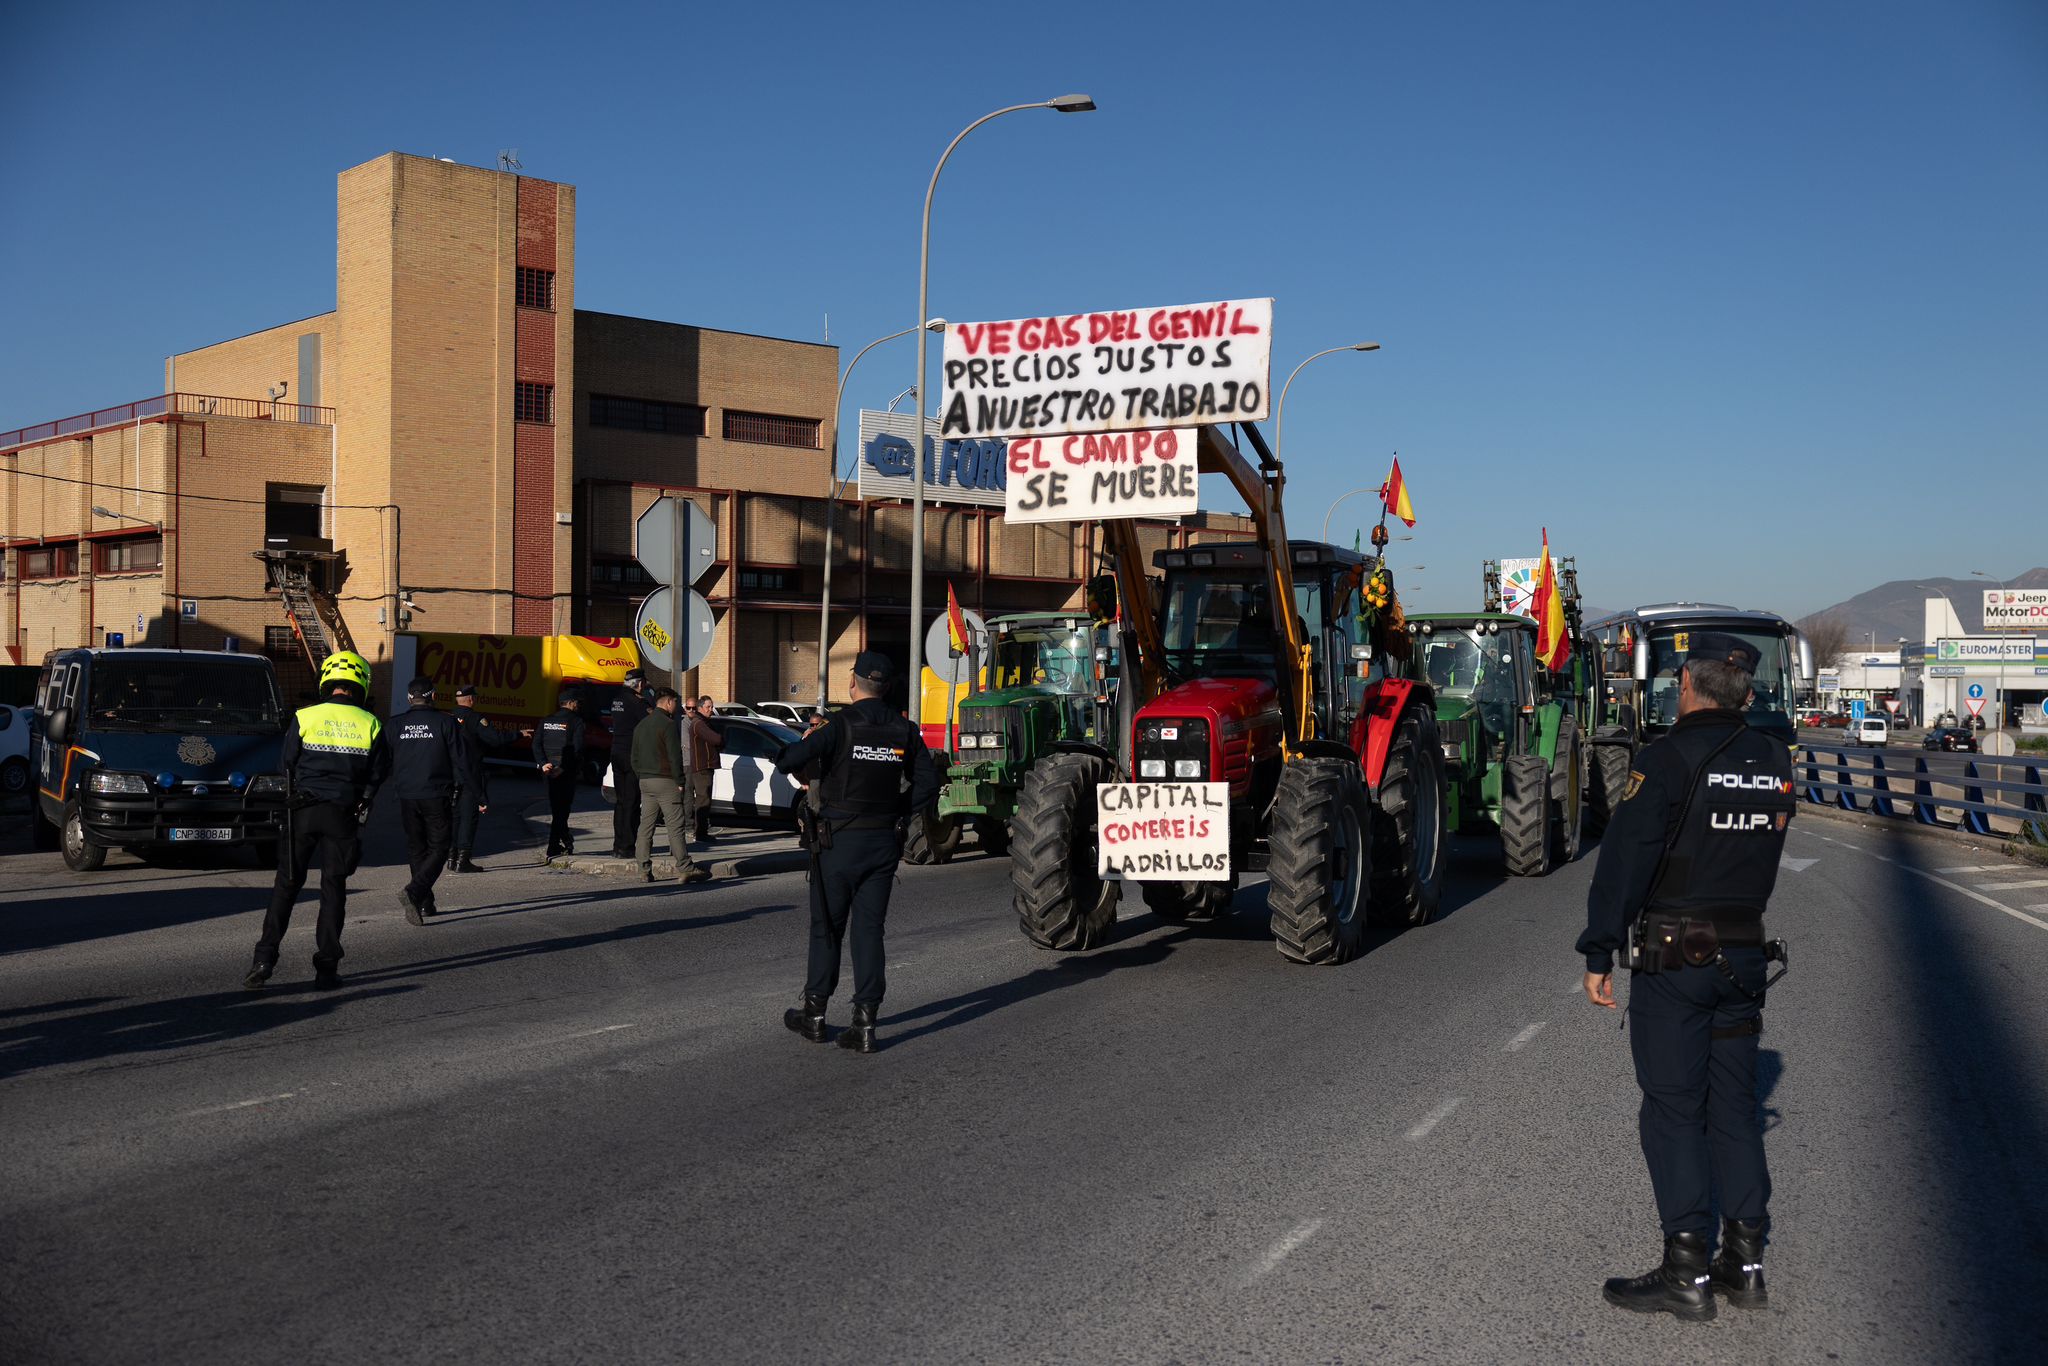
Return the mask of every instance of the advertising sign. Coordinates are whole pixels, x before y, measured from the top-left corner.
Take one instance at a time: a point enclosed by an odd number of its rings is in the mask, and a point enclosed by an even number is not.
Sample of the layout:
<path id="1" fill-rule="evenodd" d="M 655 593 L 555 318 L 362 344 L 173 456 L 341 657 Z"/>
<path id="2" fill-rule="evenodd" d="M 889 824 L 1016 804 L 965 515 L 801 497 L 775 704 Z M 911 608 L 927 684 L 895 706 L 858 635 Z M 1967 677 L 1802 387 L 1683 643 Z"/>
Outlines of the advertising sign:
<path id="1" fill-rule="evenodd" d="M 949 325 L 944 339 L 940 434 L 946 438 L 1116 432 L 1161 427 L 1183 427 L 1265 419 L 1270 407 L 1271 298 Z"/>
<path id="2" fill-rule="evenodd" d="M 444 633 L 401 633 L 394 641 L 394 676 L 402 680 L 421 675 L 434 679 L 438 698 L 451 703 L 455 686 L 467 683 L 477 688 L 477 708 L 487 715 L 502 718 L 538 719 L 554 709 L 559 688 L 568 681 L 617 682 L 641 660 L 632 641 L 608 637 L 523 636 Z M 402 685 L 393 699 L 394 712 L 406 709 Z"/>
<path id="3" fill-rule="evenodd" d="M 1498 561 L 1503 611 L 1533 618 L 1533 599 L 1540 562 L 1539 558 L 1503 558 Z"/>
<path id="4" fill-rule="evenodd" d="M 1098 872 L 1105 879 L 1151 881 L 1227 881 L 1230 875 L 1228 784 L 1220 782 L 1142 782 L 1098 785 Z"/>
<path id="5" fill-rule="evenodd" d="M 1198 431 L 1160 429 L 1116 433 L 1014 438 L 1008 444 L 1010 469 L 1004 516 L 1011 522 L 1077 521 L 1110 518 L 1185 516 L 1198 510 Z"/>
<path id="6" fill-rule="evenodd" d="M 1983 621 L 1986 628 L 2048 628 L 2048 589 L 1985 589 L 1983 593 Z"/>
<path id="7" fill-rule="evenodd" d="M 2030 637 L 2005 637 L 1968 636 L 1939 638 L 1936 643 L 1936 658 L 1944 663 L 1967 664 L 2032 663 L 2036 656 L 2035 641 Z"/>
<path id="8" fill-rule="evenodd" d="M 927 501 L 1002 507 L 1007 479 L 1009 444 L 1000 438 L 939 441 L 937 422 L 927 420 L 923 445 L 925 493 Z M 857 494 L 862 499 L 911 499 L 914 493 L 913 440 L 918 433 L 915 415 L 861 410 L 858 423 L 859 448 Z"/>

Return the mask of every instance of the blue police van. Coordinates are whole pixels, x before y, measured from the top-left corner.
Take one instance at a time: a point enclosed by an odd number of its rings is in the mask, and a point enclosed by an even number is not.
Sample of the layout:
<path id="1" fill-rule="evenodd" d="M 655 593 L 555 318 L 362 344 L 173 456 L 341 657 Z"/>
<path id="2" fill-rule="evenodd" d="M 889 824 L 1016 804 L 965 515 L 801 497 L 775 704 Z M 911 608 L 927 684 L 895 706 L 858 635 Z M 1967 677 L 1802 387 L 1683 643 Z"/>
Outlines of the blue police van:
<path id="1" fill-rule="evenodd" d="M 287 796 L 280 758 L 285 714 L 274 669 L 263 656 L 189 650 L 80 648 L 49 653 L 38 678 L 29 747 L 36 846 L 61 849 L 66 865 L 77 872 L 99 869 L 110 849 L 142 850 L 195 845 L 252 847 L 260 861 L 275 861 Z"/>

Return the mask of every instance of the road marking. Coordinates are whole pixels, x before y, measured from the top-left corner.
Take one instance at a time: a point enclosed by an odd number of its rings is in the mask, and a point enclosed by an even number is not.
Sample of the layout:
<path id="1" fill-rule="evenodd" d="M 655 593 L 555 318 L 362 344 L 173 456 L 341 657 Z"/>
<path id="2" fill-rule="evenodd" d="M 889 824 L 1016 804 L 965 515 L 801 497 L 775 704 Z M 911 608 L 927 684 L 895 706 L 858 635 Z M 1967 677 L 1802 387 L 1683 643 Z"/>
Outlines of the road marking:
<path id="1" fill-rule="evenodd" d="M 1435 1108 L 1419 1122 L 1408 1130 L 1406 1136 L 1409 1141 L 1419 1141 L 1428 1136 L 1430 1132 L 1459 1107 L 1462 1102 L 1462 1097 L 1454 1097 Z"/>
<path id="2" fill-rule="evenodd" d="M 1796 873 L 1802 873 L 1817 863 L 1818 859 L 1799 859 L 1781 855 L 1780 866 Z"/>
<path id="3" fill-rule="evenodd" d="M 1269 1274 L 1292 1253 L 1314 1236 L 1323 1224 L 1323 1219 L 1311 1219 L 1303 1222 L 1276 1241 L 1261 1257 L 1246 1278 L 1245 1283 L 1249 1285 Z"/>
<path id="4" fill-rule="evenodd" d="M 606 1026 L 558 1037 L 547 1042 L 562 1042 L 595 1036 L 607 1033 L 637 1027 L 631 1023 L 624 1023 Z"/>
<path id="5" fill-rule="evenodd" d="M 283 1093 L 275 1095 L 266 1096 L 230 1103 L 200 1108 L 181 1113 L 178 1118 L 205 1116 L 249 1108 L 291 1098 L 298 1093 Z"/>
<path id="6" fill-rule="evenodd" d="M 2001 871 L 2005 869 L 2005 865 L 1967 865 L 1939 869 L 1938 871 L 1944 874 L 1960 874 L 1978 872 L 1986 872 Z"/>
<path id="7" fill-rule="evenodd" d="M 1512 1038 L 1505 1047 L 1505 1051 L 1510 1053 L 1517 1052 L 1528 1044 L 1539 1033 L 1544 1029 L 1547 1022 L 1537 1022 L 1527 1026 Z"/>
<path id="8" fill-rule="evenodd" d="M 1981 881 L 1976 885 L 1991 890 L 2012 890 L 2036 888 L 2048 886 L 2048 879 L 2032 879 L 2012 882 Z"/>
<path id="9" fill-rule="evenodd" d="M 2048 903 L 2036 903 L 2028 906 L 2026 909 L 2032 912 L 2041 913 L 2048 913 Z"/>
<path id="10" fill-rule="evenodd" d="M 1890 864 L 1911 875 L 1920 877 L 1959 894 L 1977 901 L 2022 923 L 2038 928 L 2048 929 L 2048 925 L 2028 915 L 1958 883 L 1949 881 L 1932 873 L 1881 855 L 1870 855 L 1876 860 Z"/>

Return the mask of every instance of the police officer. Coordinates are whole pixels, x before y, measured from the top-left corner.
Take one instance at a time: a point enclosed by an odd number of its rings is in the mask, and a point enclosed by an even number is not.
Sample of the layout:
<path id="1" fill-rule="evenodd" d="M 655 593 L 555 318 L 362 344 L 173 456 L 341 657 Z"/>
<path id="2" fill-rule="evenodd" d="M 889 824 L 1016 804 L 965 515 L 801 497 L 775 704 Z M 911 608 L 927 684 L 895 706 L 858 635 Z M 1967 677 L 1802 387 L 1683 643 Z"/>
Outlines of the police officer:
<path id="1" fill-rule="evenodd" d="M 784 1024 L 813 1042 L 826 1041 L 825 1008 L 838 982 L 842 942 L 851 924 L 855 982 L 851 1026 L 838 1037 L 840 1046 L 868 1054 L 876 1050 L 875 1019 L 886 988 L 883 937 L 888 903 L 909 820 L 936 801 L 940 779 L 917 728 L 882 700 L 894 674 L 890 660 L 878 652 L 857 655 L 851 680 L 853 704 L 787 747 L 776 763 L 782 773 L 799 773 L 816 786 L 819 823 L 811 879 L 811 929 L 807 981 L 798 1007 L 785 1011 Z"/>
<path id="2" fill-rule="evenodd" d="M 400 894 L 407 921 L 417 927 L 437 912 L 433 890 L 451 849 L 451 803 L 457 784 L 472 765 L 462 727 L 451 717 L 434 708 L 435 686 L 431 677 L 418 676 L 407 685 L 408 710 L 397 718 L 388 735 L 392 753 L 392 787 L 400 803 L 400 815 L 412 875 Z"/>
<path id="3" fill-rule="evenodd" d="M 327 657 L 320 670 L 321 701 L 297 711 L 285 730 L 281 756 L 289 797 L 291 830 L 282 853 L 264 925 L 243 986 L 259 990 L 274 972 L 295 899 L 303 887 L 313 858 L 321 860 L 320 901 L 314 958 L 316 988 L 337 988 L 347 881 L 360 855 L 360 833 L 379 787 L 390 773 L 390 756 L 378 717 L 365 706 L 371 671 L 360 655 L 343 650 Z"/>
<path id="4" fill-rule="evenodd" d="M 649 714 L 644 671 L 636 666 L 625 674 L 621 690 L 613 700 L 610 710 L 611 761 L 616 804 L 613 815 L 614 831 L 612 853 L 615 858 L 635 858 L 635 845 L 640 818 L 641 794 L 632 759 L 632 740 L 637 727 Z"/>
<path id="5" fill-rule="evenodd" d="M 1747 724 L 1744 715 L 1760 653 L 1737 636 L 1694 632 L 1680 672 L 1677 721 L 1665 738 L 1642 751 L 1605 834 L 1578 949 L 1586 956 L 1585 992 L 1594 1005 L 1616 1009 L 1611 980 L 1614 953 L 1633 943 L 1629 1034 L 1641 1101 L 1640 1136 L 1665 1236 L 1664 1261 L 1645 1275 L 1607 1280 L 1603 1297 L 1622 1308 L 1699 1320 L 1713 1318 L 1716 1296 L 1746 1309 L 1766 1303 L 1762 1259 L 1769 1181 L 1757 1111 L 1756 1072 L 1768 957 L 1782 956 L 1782 946 L 1768 947 L 1762 923 L 1794 804 L 1789 750 Z M 1720 1253 L 1710 1264 L 1711 1196 L 1718 1191 L 1723 1220 Z"/>
<path id="6" fill-rule="evenodd" d="M 479 816 L 488 810 L 488 794 L 484 759 L 490 752 L 510 742 L 511 737 L 496 729 L 476 710 L 476 688 L 469 683 L 456 688 L 456 709 L 450 715 L 463 730 L 468 767 L 458 775 L 458 785 L 453 798 L 453 835 L 447 870 L 458 873 L 473 873 L 481 871 L 470 859 L 475 844 Z"/>
<path id="7" fill-rule="evenodd" d="M 586 754 L 585 725 L 579 715 L 580 701 L 575 691 L 565 689 L 558 695 L 558 707 L 536 729 L 533 741 L 534 762 L 544 777 L 551 809 L 551 823 L 546 857 L 551 859 L 559 854 L 575 852 L 568 822 L 579 774 Z"/>

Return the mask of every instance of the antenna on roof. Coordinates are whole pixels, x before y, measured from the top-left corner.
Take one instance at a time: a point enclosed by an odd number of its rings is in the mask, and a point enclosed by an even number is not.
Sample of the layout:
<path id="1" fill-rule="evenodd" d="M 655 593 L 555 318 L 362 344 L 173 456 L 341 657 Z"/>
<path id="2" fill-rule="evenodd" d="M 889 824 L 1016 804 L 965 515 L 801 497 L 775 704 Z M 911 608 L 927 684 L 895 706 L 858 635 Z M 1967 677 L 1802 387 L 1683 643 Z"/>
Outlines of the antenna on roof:
<path id="1" fill-rule="evenodd" d="M 498 169 L 507 172 L 516 172 L 523 169 L 517 148 L 499 149 L 498 156 Z"/>

